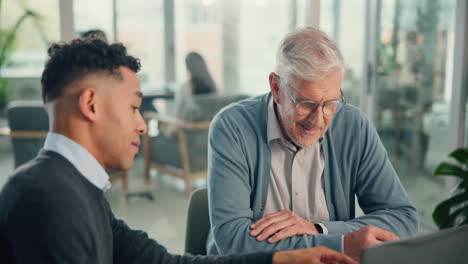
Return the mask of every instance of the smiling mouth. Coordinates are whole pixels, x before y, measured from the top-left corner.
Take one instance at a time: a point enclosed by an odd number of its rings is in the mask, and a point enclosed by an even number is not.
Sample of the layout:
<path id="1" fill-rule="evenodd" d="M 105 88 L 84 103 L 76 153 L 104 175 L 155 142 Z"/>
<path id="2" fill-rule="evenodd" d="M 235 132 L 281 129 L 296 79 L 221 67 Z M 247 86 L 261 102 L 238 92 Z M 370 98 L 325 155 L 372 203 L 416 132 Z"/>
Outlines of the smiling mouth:
<path id="1" fill-rule="evenodd" d="M 303 130 L 304 134 L 308 135 L 309 136 L 316 134 L 320 129 L 321 131 L 320 127 L 299 123 L 300 126 Z"/>
<path id="2" fill-rule="evenodd" d="M 299 123 L 299 125 L 301 125 L 304 129 L 309 130 L 316 130 L 319 128 L 309 123 L 305 124 L 306 123 Z"/>

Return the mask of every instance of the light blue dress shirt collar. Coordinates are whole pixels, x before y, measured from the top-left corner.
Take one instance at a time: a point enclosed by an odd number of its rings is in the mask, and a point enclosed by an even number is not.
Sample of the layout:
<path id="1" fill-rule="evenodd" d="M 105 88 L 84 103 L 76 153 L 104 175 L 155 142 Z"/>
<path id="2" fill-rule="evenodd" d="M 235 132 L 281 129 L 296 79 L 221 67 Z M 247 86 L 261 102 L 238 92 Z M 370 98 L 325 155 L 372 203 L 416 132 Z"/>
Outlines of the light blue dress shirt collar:
<path id="1" fill-rule="evenodd" d="M 44 148 L 46 150 L 55 152 L 63 156 L 72 163 L 75 168 L 90 182 L 104 192 L 108 190 L 111 186 L 108 175 L 105 170 L 93 156 L 83 147 L 74 141 L 63 135 L 51 132 L 49 132 L 45 141 Z"/>

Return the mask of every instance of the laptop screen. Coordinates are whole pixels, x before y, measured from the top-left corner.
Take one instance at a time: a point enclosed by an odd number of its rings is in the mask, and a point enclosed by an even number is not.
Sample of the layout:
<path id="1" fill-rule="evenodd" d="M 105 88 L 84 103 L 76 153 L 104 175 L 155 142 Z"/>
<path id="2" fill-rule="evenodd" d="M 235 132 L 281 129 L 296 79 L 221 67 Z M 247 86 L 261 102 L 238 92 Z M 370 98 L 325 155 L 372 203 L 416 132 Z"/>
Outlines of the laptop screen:
<path id="1" fill-rule="evenodd" d="M 468 264 L 468 224 L 460 227 L 441 231 L 430 234 L 418 236 L 411 238 L 385 243 L 371 247 L 365 250 L 361 258 L 361 264 L 402 264 L 406 263 L 417 264 L 421 263 L 428 264 L 453 264 Z"/>

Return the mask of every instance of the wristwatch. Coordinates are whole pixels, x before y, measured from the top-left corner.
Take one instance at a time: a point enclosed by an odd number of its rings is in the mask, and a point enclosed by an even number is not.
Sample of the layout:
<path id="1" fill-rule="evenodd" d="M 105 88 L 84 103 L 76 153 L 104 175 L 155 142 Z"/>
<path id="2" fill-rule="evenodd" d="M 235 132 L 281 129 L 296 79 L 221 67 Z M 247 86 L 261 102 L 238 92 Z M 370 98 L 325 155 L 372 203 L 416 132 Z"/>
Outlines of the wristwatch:
<path id="1" fill-rule="evenodd" d="M 319 224 L 314 224 L 319 234 L 320 232 L 322 234 L 323 233 L 323 229 L 321 225 Z"/>

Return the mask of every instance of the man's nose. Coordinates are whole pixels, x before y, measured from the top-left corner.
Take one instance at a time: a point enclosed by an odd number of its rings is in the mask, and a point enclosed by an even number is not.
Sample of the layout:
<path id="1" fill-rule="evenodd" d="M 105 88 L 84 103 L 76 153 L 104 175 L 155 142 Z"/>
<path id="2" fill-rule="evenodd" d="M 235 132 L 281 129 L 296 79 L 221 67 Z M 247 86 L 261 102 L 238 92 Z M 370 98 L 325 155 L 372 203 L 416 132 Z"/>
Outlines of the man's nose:
<path id="1" fill-rule="evenodd" d="M 315 107 L 311 109 L 309 114 L 307 115 L 307 119 L 312 118 L 314 119 L 321 115 L 323 115 L 322 106 L 320 105 L 316 105 Z"/>
<path id="2" fill-rule="evenodd" d="M 323 119 L 323 115 L 322 106 L 320 105 L 318 105 L 314 108 L 313 108 L 307 116 L 306 119 L 310 122 L 315 123 L 316 119 L 317 121 Z"/>
<path id="3" fill-rule="evenodd" d="M 137 131 L 139 135 L 142 135 L 147 133 L 147 125 L 145 121 L 141 115 L 140 113 L 140 119 L 138 124 Z"/>

